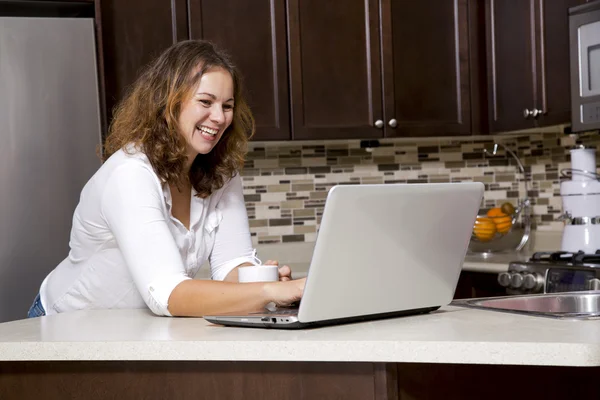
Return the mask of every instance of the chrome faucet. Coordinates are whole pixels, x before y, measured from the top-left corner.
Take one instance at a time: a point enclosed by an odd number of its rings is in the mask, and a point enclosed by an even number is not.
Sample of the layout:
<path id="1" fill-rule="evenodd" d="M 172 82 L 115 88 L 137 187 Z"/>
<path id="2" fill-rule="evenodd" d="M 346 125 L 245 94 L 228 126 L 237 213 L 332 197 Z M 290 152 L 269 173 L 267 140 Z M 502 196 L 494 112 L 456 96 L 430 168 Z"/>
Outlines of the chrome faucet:
<path id="1" fill-rule="evenodd" d="M 483 151 L 484 155 L 496 156 L 498 152 L 499 147 L 503 148 L 507 154 L 513 158 L 517 164 L 520 172 L 523 176 L 524 180 L 525 196 L 523 200 L 519 200 L 518 206 L 513 220 L 513 224 L 522 212 L 523 214 L 522 222 L 524 230 L 524 233 L 520 243 L 515 250 L 518 251 L 524 247 L 529 239 L 531 227 L 531 203 L 528 196 L 529 192 L 529 188 L 528 181 L 525 174 L 525 169 L 522 162 L 515 152 L 508 148 L 505 144 L 494 142 L 492 150 L 490 152 L 484 147 Z"/>

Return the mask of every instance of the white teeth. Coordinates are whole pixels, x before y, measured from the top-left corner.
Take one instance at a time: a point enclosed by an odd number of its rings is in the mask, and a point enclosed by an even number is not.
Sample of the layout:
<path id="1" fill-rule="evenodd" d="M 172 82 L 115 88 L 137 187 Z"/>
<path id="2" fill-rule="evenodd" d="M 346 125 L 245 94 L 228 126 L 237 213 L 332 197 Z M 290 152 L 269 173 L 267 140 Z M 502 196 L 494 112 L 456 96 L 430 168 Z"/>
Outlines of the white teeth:
<path id="1" fill-rule="evenodd" d="M 201 131 L 212 136 L 215 136 L 218 132 L 218 130 L 210 128 L 203 126 L 196 127 L 196 128 Z"/>

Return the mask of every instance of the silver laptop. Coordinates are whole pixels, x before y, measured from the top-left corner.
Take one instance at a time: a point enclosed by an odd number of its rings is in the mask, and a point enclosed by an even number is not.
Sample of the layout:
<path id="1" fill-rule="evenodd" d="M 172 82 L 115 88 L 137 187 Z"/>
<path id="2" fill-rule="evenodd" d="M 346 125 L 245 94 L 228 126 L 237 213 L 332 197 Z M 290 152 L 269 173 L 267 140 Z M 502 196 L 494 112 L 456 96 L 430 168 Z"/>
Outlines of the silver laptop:
<path id="1" fill-rule="evenodd" d="M 463 183 L 417 184 L 341 185 L 332 188 L 328 195 L 308 274 L 303 297 L 298 307 L 248 313 L 235 313 L 203 316 L 208 321 L 221 325 L 278 328 L 301 328 L 431 312 L 451 302 L 455 290 L 484 190 L 483 183 L 467 182 Z"/>

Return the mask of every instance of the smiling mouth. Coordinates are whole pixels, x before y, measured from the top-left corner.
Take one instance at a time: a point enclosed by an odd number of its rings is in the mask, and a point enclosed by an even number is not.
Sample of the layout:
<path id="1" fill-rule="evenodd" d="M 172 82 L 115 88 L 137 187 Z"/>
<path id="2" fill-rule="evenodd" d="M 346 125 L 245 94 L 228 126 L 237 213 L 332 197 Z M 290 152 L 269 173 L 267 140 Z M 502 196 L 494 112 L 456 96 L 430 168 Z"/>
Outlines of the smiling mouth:
<path id="1" fill-rule="evenodd" d="M 217 135 L 219 131 L 217 130 L 219 129 L 215 129 L 203 126 L 196 126 L 196 130 L 197 129 L 202 133 L 213 137 Z"/>

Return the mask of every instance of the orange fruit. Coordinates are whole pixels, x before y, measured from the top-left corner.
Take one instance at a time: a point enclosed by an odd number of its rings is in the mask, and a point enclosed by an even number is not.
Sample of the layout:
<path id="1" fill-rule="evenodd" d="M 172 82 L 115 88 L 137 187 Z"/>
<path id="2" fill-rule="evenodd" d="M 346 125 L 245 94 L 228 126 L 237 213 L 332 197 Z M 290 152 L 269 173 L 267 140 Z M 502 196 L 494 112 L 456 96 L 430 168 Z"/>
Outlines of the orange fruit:
<path id="1" fill-rule="evenodd" d="M 510 231 L 510 230 L 512 226 L 512 218 L 508 216 L 502 216 L 500 217 L 494 217 L 493 220 L 496 226 L 497 232 L 504 234 Z"/>
<path id="2" fill-rule="evenodd" d="M 505 216 L 506 214 L 502 212 L 501 208 L 497 207 L 493 208 L 492 208 L 487 212 L 487 216 L 490 217 L 498 217 Z"/>
<path id="3" fill-rule="evenodd" d="M 509 232 L 512 226 L 512 218 L 502 211 L 501 207 L 496 207 L 491 209 L 487 212 L 487 216 L 492 220 L 495 225 L 497 232 L 503 234 Z"/>
<path id="4" fill-rule="evenodd" d="M 488 241 L 494 238 L 494 236 L 496 233 L 497 229 L 496 225 L 491 218 L 482 217 L 478 217 L 476 220 L 473 231 L 475 236 L 481 241 L 484 242 Z"/>

